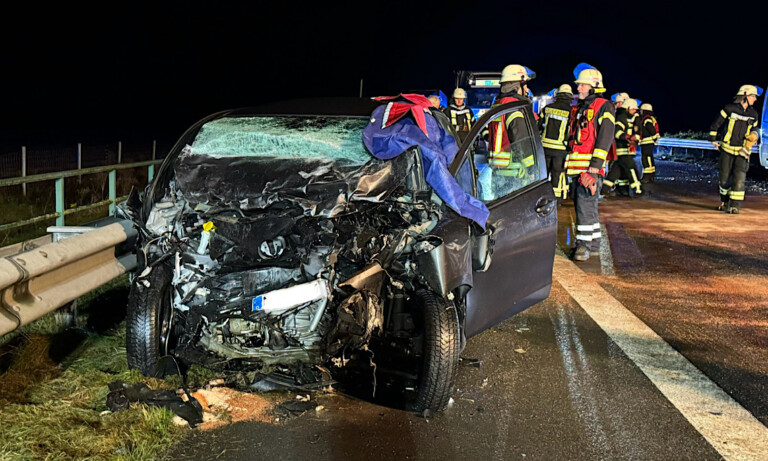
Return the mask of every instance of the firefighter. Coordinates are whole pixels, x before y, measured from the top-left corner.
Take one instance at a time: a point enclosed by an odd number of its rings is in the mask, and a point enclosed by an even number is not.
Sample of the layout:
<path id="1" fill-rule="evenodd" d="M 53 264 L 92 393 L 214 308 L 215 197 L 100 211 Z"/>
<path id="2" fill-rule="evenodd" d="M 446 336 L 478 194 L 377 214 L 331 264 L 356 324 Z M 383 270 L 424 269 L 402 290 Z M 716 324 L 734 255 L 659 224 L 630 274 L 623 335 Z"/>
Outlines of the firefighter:
<path id="1" fill-rule="evenodd" d="M 630 98 L 622 101 L 622 107 L 616 109 L 615 122 L 615 139 L 616 151 L 618 159 L 614 162 L 603 183 L 603 195 L 609 195 L 614 190 L 627 187 L 627 195 L 642 194 L 641 183 L 636 172 L 634 157 L 636 153 L 636 145 L 638 138 L 635 132 L 635 119 L 637 115 L 638 105 L 635 99 Z"/>
<path id="2" fill-rule="evenodd" d="M 746 174 L 749 166 L 749 154 L 753 145 L 751 133 L 757 130 L 759 118 L 757 113 L 753 106 L 757 98 L 762 95 L 763 89 L 753 85 L 742 85 L 739 90 L 733 102 L 725 106 L 710 127 L 709 139 L 720 152 L 719 173 L 719 190 L 721 202 L 717 209 L 729 213 L 739 213 L 740 207 L 744 199 Z M 742 149 L 748 146 L 750 149 Z"/>
<path id="3" fill-rule="evenodd" d="M 564 83 L 555 91 L 555 100 L 544 108 L 540 122 L 542 133 L 542 143 L 544 148 L 547 170 L 556 197 L 566 200 L 568 189 L 566 178 L 563 168 L 568 145 L 568 131 L 573 91 L 570 85 Z"/>
<path id="4" fill-rule="evenodd" d="M 626 101 L 630 98 L 628 94 L 624 92 L 620 92 L 622 93 L 615 93 L 615 94 L 611 96 L 611 100 L 614 104 L 615 108 L 618 109 L 623 107 L 625 101 Z M 617 114 L 618 116 L 618 111 Z"/>
<path id="5" fill-rule="evenodd" d="M 533 153 L 522 158 L 514 158 L 513 143 L 529 136 L 523 114 L 520 110 L 499 116 L 488 124 L 490 154 L 489 158 L 491 167 L 498 175 L 509 177 L 513 176 L 522 177 L 526 174 L 526 170 L 534 165 L 535 157 Z M 530 102 L 526 95 L 528 91 L 527 83 L 536 76 L 535 72 L 522 65 L 513 64 L 504 67 L 500 80 L 501 88 L 494 105 L 496 106 L 515 101 Z"/>
<path id="6" fill-rule="evenodd" d="M 598 191 L 601 187 L 605 171 L 604 167 L 605 161 L 614 139 L 615 111 L 614 105 L 604 97 L 605 91 L 602 74 L 592 66 L 582 63 L 574 71 L 579 101 L 573 126 L 573 146 L 566 159 L 565 167 L 566 173 L 571 179 L 571 195 L 575 203 L 577 229 L 576 242 L 572 257 L 576 262 L 589 260 L 590 252 L 599 251 L 601 236 L 598 208 Z"/>
<path id="7" fill-rule="evenodd" d="M 473 112 L 465 103 L 466 99 L 466 91 L 461 88 L 456 88 L 453 93 L 452 97 L 452 101 L 448 108 L 443 111 L 449 118 L 453 126 L 459 137 L 459 143 L 463 142 L 470 130 L 475 120 Z"/>
<path id="8" fill-rule="evenodd" d="M 640 106 L 640 139 L 639 144 L 641 148 L 643 170 L 642 183 L 649 183 L 654 182 L 655 178 L 655 165 L 653 156 L 654 148 L 660 137 L 658 124 L 653 112 L 651 104 L 645 103 Z"/>

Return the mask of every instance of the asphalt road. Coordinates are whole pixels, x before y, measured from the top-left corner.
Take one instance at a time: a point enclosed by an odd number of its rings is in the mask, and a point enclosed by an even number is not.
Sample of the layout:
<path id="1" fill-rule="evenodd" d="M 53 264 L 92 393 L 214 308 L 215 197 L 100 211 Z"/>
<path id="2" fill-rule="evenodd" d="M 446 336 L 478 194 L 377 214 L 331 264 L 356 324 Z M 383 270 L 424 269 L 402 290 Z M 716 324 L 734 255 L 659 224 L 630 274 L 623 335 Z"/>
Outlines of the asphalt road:
<path id="1" fill-rule="evenodd" d="M 194 431 L 180 443 L 170 457 L 177 459 L 452 459 L 722 459 L 712 443 L 727 444 L 727 434 L 715 442 L 705 439 L 689 418 L 691 412 L 718 416 L 720 412 L 696 409 L 697 402 L 674 402 L 629 357 L 556 280 L 550 299 L 469 340 L 462 357 L 480 360 L 481 366 L 461 366 L 451 409 L 427 419 L 386 404 L 339 394 L 312 394 L 325 409 L 271 424 L 259 422 L 238 423 L 208 431 Z M 768 222 L 768 197 L 761 195 L 763 184 L 751 182 L 742 214 L 728 215 L 715 211 L 717 186 L 713 171 L 686 164 L 659 162 L 656 182 L 639 198 L 607 198 L 601 202 L 601 216 L 610 240 L 598 256 L 579 266 L 593 281 L 627 308 L 669 344 L 712 380 L 763 424 L 768 423 L 768 315 L 768 247 L 764 223 Z M 565 250 L 573 219 L 573 208 L 568 202 L 559 209 L 560 245 Z M 678 408 L 687 405 L 686 417 Z"/>

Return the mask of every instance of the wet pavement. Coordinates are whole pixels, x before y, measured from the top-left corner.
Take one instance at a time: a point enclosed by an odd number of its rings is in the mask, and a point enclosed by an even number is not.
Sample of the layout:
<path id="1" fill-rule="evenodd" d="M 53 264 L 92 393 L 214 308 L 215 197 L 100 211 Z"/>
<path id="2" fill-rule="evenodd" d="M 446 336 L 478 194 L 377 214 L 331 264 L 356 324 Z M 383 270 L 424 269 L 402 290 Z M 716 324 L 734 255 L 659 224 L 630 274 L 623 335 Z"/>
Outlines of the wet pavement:
<path id="1" fill-rule="evenodd" d="M 170 456 L 177 459 L 252 459 L 261 457 L 347 459 L 719 459 L 720 455 L 569 295 L 557 281 L 548 300 L 469 340 L 462 357 L 481 361 L 479 367 L 469 362 L 459 370 L 452 408 L 426 419 L 385 402 L 351 397 L 340 392 L 312 394 L 324 409 L 274 423 L 242 422 L 212 430 L 191 432 Z M 768 201 L 762 181 L 750 181 L 742 214 L 730 216 L 713 210 L 718 203 L 716 173 L 707 166 L 659 161 L 657 180 L 641 198 L 606 198 L 600 202 L 601 219 L 609 236 L 599 256 L 578 266 L 764 424 L 768 423 L 768 240 L 765 236 L 768 219 Z M 573 223 L 573 206 L 567 202 L 559 210 L 559 247 L 565 251 Z"/>
<path id="2" fill-rule="evenodd" d="M 688 423 L 637 368 L 568 295 L 557 283 L 548 300 L 470 340 L 461 356 L 481 361 L 480 368 L 468 364 L 460 368 L 452 407 L 428 420 L 400 409 L 379 405 L 340 394 L 316 394 L 312 397 L 325 407 L 320 413 L 312 411 L 300 417 L 277 423 L 238 423 L 211 431 L 191 434 L 171 456 L 175 459 L 251 459 L 255 456 L 287 459 L 557 459 L 720 459 L 719 455 Z"/>

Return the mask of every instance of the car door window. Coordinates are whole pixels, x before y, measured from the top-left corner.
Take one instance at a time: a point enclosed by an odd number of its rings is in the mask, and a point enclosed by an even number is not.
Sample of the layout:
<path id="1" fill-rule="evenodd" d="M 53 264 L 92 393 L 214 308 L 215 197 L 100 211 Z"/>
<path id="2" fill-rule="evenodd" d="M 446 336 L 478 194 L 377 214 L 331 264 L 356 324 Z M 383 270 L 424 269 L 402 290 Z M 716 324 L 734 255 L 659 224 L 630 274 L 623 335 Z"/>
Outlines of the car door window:
<path id="1" fill-rule="evenodd" d="M 500 113 L 486 124 L 473 141 L 474 161 L 477 172 L 476 183 L 478 198 L 487 203 L 509 195 L 541 179 L 541 175 L 536 146 L 531 129 L 532 124 L 527 113 L 522 106 Z"/>

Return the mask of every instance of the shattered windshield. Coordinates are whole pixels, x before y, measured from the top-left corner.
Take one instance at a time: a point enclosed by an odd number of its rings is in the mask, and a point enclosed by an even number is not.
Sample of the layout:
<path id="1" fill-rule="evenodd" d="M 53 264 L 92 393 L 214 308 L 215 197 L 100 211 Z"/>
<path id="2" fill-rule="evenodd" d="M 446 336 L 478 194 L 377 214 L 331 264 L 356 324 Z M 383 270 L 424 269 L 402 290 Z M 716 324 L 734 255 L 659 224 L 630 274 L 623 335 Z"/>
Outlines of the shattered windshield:
<path id="1" fill-rule="evenodd" d="M 263 117 L 234 117 L 218 119 L 207 123 L 200 130 L 191 146 L 191 154 L 215 157 L 241 156 L 327 159 L 349 165 L 362 165 L 372 158 L 362 143 L 361 133 L 368 123 L 368 118 L 354 118 L 311 116 L 265 116 Z"/>

